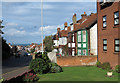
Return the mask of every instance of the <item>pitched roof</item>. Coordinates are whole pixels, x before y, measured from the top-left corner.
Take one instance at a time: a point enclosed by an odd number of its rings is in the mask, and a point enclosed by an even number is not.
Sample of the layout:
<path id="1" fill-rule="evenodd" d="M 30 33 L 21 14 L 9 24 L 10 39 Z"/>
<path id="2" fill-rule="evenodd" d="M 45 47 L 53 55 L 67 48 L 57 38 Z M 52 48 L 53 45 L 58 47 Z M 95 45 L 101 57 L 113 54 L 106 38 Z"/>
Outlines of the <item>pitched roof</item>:
<path id="1" fill-rule="evenodd" d="M 87 29 L 91 28 L 91 26 L 95 24 L 96 22 L 97 24 L 97 13 L 93 14 L 92 14 L 89 16 L 83 21 L 82 22 L 81 24 L 79 23 L 74 24 L 74 28 L 76 28 L 72 31 L 70 32 L 72 32 L 82 29 Z"/>
<path id="2" fill-rule="evenodd" d="M 61 37 L 67 37 L 68 35 L 69 30 L 63 30 L 59 33 L 61 33 Z"/>

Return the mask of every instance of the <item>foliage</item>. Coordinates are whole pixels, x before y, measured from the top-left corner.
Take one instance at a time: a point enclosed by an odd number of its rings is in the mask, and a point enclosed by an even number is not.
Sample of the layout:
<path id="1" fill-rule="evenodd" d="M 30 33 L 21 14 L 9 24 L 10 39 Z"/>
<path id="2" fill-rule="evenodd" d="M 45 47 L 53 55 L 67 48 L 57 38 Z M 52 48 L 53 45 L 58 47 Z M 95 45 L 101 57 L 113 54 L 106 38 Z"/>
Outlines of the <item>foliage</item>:
<path id="1" fill-rule="evenodd" d="M 51 62 L 50 64 L 49 62 L 50 71 L 48 72 L 52 73 L 56 73 L 63 72 L 62 67 L 61 67 L 56 63 Z"/>
<path id="2" fill-rule="evenodd" d="M 53 73 L 62 72 L 62 68 L 56 63 L 51 62 L 48 57 L 46 52 L 45 51 L 42 55 L 42 53 L 38 53 L 35 55 L 36 59 L 32 60 L 30 64 L 30 69 L 34 70 L 35 73 L 40 73 L 41 74 L 51 72 L 49 73 Z"/>
<path id="3" fill-rule="evenodd" d="M 50 36 L 46 36 L 44 40 L 43 40 L 45 47 L 45 51 L 50 52 L 53 50 L 53 44 L 54 46 L 52 38 L 54 37 L 52 35 Z"/>
<path id="4" fill-rule="evenodd" d="M 115 71 L 119 73 L 120 73 L 120 65 L 116 65 L 115 67 Z"/>
<path id="5" fill-rule="evenodd" d="M 50 73 L 58 73 L 63 71 L 61 67 L 59 66 L 52 66 L 50 70 Z"/>
<path id="6" fill-rule="evenodd" d="M 50 73 L 58 73 L 63 72 L 62 68 L 59 66 L 52 66 L 50 70 Z"/>
<path id="7" fill-rule="evenodd" d="M 44 74 L 42 73 L 47 73 L 49 71 L 49 67 L 48 63 L 46 63 L 43 59 L 39 58 L 32 60 L 29 65 L 30 69 L 32 69 L 35 73 Z"/>
<path id="8" fill-rule="evenodd" d="M 31 48 L 31 53 L 34 53 L 35 52 L 35 48 L 33 48 L 32 50 Z"/>
<path id="9" fill-rule="evenodd" d="M 28 50 L 27 48 L 27 52 L 30 53 L 32 53 Z"/>
<path id="10" fill-rule="evenodd" d="M 0 83 L 2 83 L 4 80 L 4 78 L 0 78 Z"/>
<path id="11" fill-rule="evenodd" d="M 100 68 L 102 65 L 100 61 L 97 61 L 96 66 Z"/>
<path id="12" fill-rule="evenodd" d="M 27 82 L 33 82 L 38 80 L 39 79 L 37 75 L 32 73 L 28 73 L 24 76 L 23 80 Z"/>
<path id="13" fill-rule="evenodd" d="M 102 69 L 109 70 L 111 69 L 110 64 L 109 62 L 105 62 L 101 65 Z"/>
<path id="14" fill-rule="evenodd" d="M 10 57 L 11 56 L 10 53 L 10 48 L 8 44 L 5 42 L 7 41 L 2 38 L 2 59 L 6 59 Z"/>

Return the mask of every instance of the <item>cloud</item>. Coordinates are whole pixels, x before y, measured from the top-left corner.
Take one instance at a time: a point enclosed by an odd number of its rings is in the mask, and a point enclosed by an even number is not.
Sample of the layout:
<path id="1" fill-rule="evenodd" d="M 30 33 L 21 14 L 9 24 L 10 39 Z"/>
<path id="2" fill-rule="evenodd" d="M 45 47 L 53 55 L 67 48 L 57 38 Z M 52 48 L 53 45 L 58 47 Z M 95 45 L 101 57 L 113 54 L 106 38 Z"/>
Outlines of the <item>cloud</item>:
<path id="1" fill-rule="evenodd" d="M 28 42 L 27 40 L 31 41 L 29 42 L 38 41 L 38 39 L 41 43 L 40 36 L 41 38 L 41 28 L 39 28 L 41 25 L 41 3 L 39 2 L 21 2 L 22 0 L 19 2 L 4 2 L 2 7 L 3 11 L 3 22 L 7 21 L 7 23 L 4 23 L 8 26 L 5 26 L 4 31 L 5 32 L 4 37 L 8 38 L 10 41 L 15 40 L 17 40 L 19 37 L 21 41 L 16 41 L 16 43 L 19 42 L 23 43 L 24 42 Z M 64 26 L 63 25 L 64 22 L 68 22 L 69 25 L 72 21 L 72 17 L 73 13 L 77 13 L 77 18 L 78 20 L 80 18 L 82 13 L 84 13 L 85 10 L 87 13 L 87 14 L 92 11 L 94 12 L 96 7 L 95 6 L 96 3 L 66 3 L 62 0 L 60 1 L 63 1 L 63 3 L 57 3 L 57 1 L 53 0 L 50 1 L 56 1 L 52 3 L 48 2 L 49 3 L 44 2 L 43 5 L 44 10 L 43 11 L 43 26 L 44 24 L 43 30 L 44 36 L 53 35 L 57 32 L 57 28 L 60 27 L 61 29 L 62 30 Z M 35 26 L 37 27 L 34 27 Z"/>
<path id="2" fill-rule="evenodd" d="M 23 27 L 18 28 L 23 30 L 25 28 Z"/>
<path id="3" fill-rule="evenodd" d="M 97 0 L 43 0 L 43 2 L 95 2 Z M 41 0 L 5 0 L 2 2 L 41 2 Z"/>
<path id="4" fill-rule="evenodd" d="M 4 25 L 8 26 L 17 26 L 19 24 L 15 23 L 8 23 Z"/>
<path id="5" fill-rule="evenodd" d="M 52 26 L 47 26 L 43 27 L 43 34 L 44 36 L 49 35 L 53 34 L 51 33 L 56 33 L 58 27 L 62 28 L 63 27 L 63 23 L 62 25 Z M 41 29 L 42 31 L 41 26 L 38 30 L 38 31 L 28 33 L 30 34 L 28 35 L 35 36 L 40 36 L 42 32 Z"/>
<path id="6" fill-rule="evenodd" d="M 18 30 L 14 28 L 9 28 L 11 29 L 6 29 L 8 30 L 4 31 L 5 35 L 12 36 L 22 36 L 26 34 L 26 31 L 22 30 Z"/>
<path id="7" fill-rule="evenodd" d="M 26 31 L 25 32 L 24 27 L 20 27 L 19 29 L 13 28 L 9 28 L 4 30 L 5 35 L 10 36 L 14 36 L 18 37 L 22 36 L 20 37 L 27 36 L 33 36 L 33 37 L 37 36 L 41 36 L 42 31 L 41 30 L 41 26 L 38 30 L 34 31 L 30 32 L 31 31 Z M 56 33 L 58 27 L 62 28 L 63 24 L 62 25 L 54 26 L 47 26 L 43 27 L 43 35 L 45 36 L 50 35 L 54 33 Z"/>

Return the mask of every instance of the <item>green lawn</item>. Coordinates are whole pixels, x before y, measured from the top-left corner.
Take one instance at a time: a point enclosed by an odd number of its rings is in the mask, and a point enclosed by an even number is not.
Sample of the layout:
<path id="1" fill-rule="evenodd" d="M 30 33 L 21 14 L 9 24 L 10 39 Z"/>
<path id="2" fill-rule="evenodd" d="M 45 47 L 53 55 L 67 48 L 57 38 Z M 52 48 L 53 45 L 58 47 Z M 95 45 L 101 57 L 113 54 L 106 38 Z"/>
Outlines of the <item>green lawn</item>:
<path id="1" fill-rule="evenodd" d="M 40 77 L 39 81 L 118 81 L 118 73 L 114 72 L 113 71 L 114 76 L 112 77 L 107 77 L 105 76 L 107 71 L 100 68 L 98 68 L 94 66 L 92 67 L 63 67 L 63 72 L 59 73 L 52 73 L 40 75 L 37 75 Z"/>

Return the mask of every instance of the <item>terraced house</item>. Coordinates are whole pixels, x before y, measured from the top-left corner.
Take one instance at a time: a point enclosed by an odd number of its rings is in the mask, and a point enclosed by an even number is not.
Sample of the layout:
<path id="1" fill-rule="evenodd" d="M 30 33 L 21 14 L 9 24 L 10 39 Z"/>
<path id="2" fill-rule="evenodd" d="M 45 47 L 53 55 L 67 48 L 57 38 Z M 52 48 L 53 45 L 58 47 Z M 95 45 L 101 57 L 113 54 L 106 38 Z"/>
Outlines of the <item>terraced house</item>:
<path id="1" fill-rule="evenodd" d="M 68 43 L 69 51 L 69 55 L 76 56 L 86 56 L 93 55 L 97 55 L 97 14 L 91 13 L 91 14 L 87 16 L 88 15 L 84 12 L 85 13 L 81 15 L 82 17 L 80 20 L 76 21 L 76 15 L 77 14 L 73 15 L 73 21 L 72 26 L 73 24 L 73 29 L 72 31 L 68 33 Z"/>
<path id="2" fill-rule="evenodd" d="M 119 24 L 120 18 L 119 19 L 120 13 L 120 0 L 108 0 L 110 1 L 104 0 L 98 0 L 97 4 L 98 22 L 98 60 L 103 63 L 104 62 L 109 62 L 113 68 L 114 67 L 117 65 L 118 65 L 118 61 L 120 60 L 120 33 L 119 35 L 120 29 L 120 24 L 119 26 L 120 22 Z"/>
<path id="3" fill-rule="evenodd" d="M 64 56 L 63 49 L 63 47 L 67 45 L 68 43 L 67 44 L 68 38 L 68 32 L 71 31 L 71 27 L 69 26 L 68 25 L 66 21 L 64 24 L 64 29 L 62 30 L 59 28 L 57 28 L 57 33 L 55 34 L 53 39 L 54 45 L 55 46 L 58 48 L 58 52 L 63 56 Z"/>

